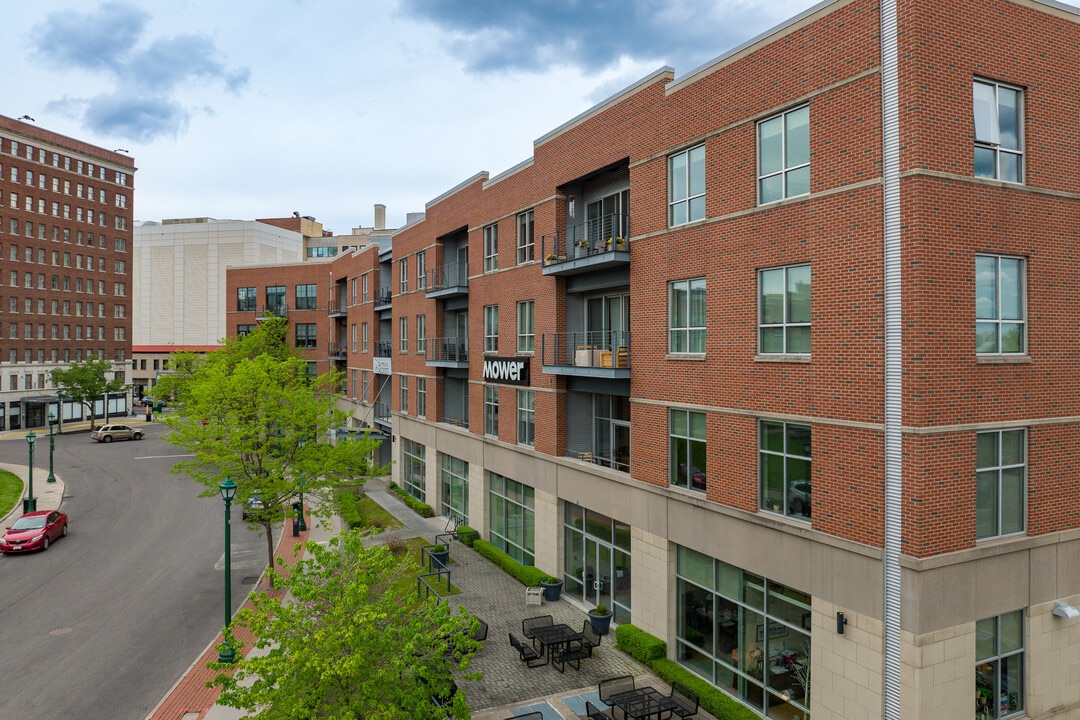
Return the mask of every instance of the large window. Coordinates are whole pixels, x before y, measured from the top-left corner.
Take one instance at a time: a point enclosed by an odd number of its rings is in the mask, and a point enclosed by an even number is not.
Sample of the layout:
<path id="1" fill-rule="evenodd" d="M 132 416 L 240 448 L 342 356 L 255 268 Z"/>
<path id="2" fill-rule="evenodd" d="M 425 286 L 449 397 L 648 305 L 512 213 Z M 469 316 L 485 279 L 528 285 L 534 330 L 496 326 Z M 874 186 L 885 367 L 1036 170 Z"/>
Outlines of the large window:
<path id="1" fill-rule="evenodd" d="M 499 387 L 492 385 L 485 385 L 484 390 L 484 430 L 485 434 L 497 437 L 499 432 L 498 427 L 499 403 Z"/>
<path id="2" fill-rule="evenodd" d="M 303 285 L 297 285 L 295 289 L 296 293 L 296 309 L 301 310 L 313 310 L 317 308 L 316 295 L 316 284 L 305 284 Z"/>
<path id="3" fill-rule="evenodd" d="M 535 446 L 535 396 L 533 390 L 519 390 L 517 394 L 518 398 L 518 443 L 524 445 Z"/>
<path id="4" fill-rule="evenodd" d="M 483 228 L 484 248 L 484 271 L 487 272 L 498 269 L 498 225 L 490 225 Z"/>
<path id="5" fill-rule="evenodd" d="M 760 421 L 760 467 L 761 489 L 760 508 L 809 522 L 811 516 L 811 426 L 784 422 Z"/>
<path id="6" fill-rule="evenodd" d="M 497 305 L 484 306 L 484 352 L 498 353 L 499 325 L 499 310 Z"/>
<path id="7" fill-rule="evenodd" d="M 530 566 L 534 564 L 535 535 L 534 489 L 494 473 L 489 473 L 489 540 L 497 549 L 501 550 L 523 565 Z"/>
<path id="8" fill-rule="evenodd" d="M 676 661 L 735 696 L 759 713 L 771 718 L 809 718 L 811 639 L 811 596 L 807 593 L 767 579 L 685 547 L 678 547 L 676 575 Z"/>
<path id="9" fill-rule="evenodd" d="M 399 292 L 403 294 L 408 291 L 408 258 L 402 258 L 399 262 Z"/>
<path id="10" fill-rule="evenodd" d="M 418 289 L 424 289 L 426 286 L 426 251 L 421 251 L 416 254 L 417 278 L 417 285 Z"/>
<path id="11" fill-rule="evenodd" d="M 981 539 L 1024 532 L 1025 525 L 1026 445 L 1026 431 L 1022 429 L 979 432 L 977 438 L 976 501 L 976 524 L 977 538 Z"/>
<path id="12" fill-rule="evenodd" d="M 1008 717 L 1024 710 L 1024 618 L 1022 609 L 1001 615 L 976 621 L 976 662 L 975 673 L 976 717 L 994 719 Z"/>
<path id="13" fill-rule="evenodd" d="M 443 516 L 455 520 L 457 524 L 469 525 L 468 479 L 469 463 L 447 454 L 440 453 L 440 511 Z"/>
<path id="14" fill-rule="evenodd" d="M 295 326 L 296 348 L 316 348 L 317 325 L 313 323 L 297 323 Z"/>
<path id="15" fill-rule="evenodd" d="M 973 109 L 975 132 L 974 163 L 974 173 L 976 177 L 992 178 L 1015 183 L 1023 182 L 1022 94 L 1020 90 L 993 82 L 975 80 L 973 84 Z"/>
<path id="16" fill-rule="evenodd" d="M 976 352 L 985 354 L 1024 353 L 1026 349 L 1026 312 L 1025 261 L 1021 258 L 986 255 L 976 255 Z"/>
<path id="17" fill-rule="evenodd" d="M 674 226 L 705 218 L 705 145 L 701 145 L 670 156 L 669 161 L 669 225 Z"/>
<path id="18" fill-rule="evenodd" d="M 266 309 L 267 313 L 277 317 L 284 317 L 286 313 L 286 286 L 268 286 L 266 289 Z"/>
<path id="19" fill-rule="evenodd" d="M 809 265 L 798 265 L 759 271 L 759 351 L 764 354 L 809 354 L 811 346 L 811 274 Z"/>
<path id="20" fill-rule="evenodd" d="M 669 353 L 705 353 L 706 280 L 702 278 L 695 279 L 672 282 L 669 286 Z"/>
<path id="21" fill-rule="evenodd" d="M 426 378 L 419 377 L 421 378 L 417 378 L 417 416 L 421 418 L 426 417 Z"/>
<path id="22" fill-rule="evenodd" d="M 416 317 L 416 326 L 417 332 L 416 343 L 417 353 L 424 354 L 426 351 L 426 315 L 421 314 Z"/>
<path id="23" fill-rule="evenodd" d="M 519 264 L 534 260 L 534 212 L 530 210 L 517 216 L 517 261 Z"/>
<path id="24" fill-rule="evenodd" d="M 534 307 L 534 303 L 532 300 L 517 303 L 517 348 L 518 352 L 533 352 L 535 347 L 535 340 L 534 336 L 535 330 Z"/>
<path id="25" fill-rule="evenodd" d="M 367 353 L 369 349 L 369 327 L 367 322 L 361 323 L 361 352 Z"/>
<path id="26" fill-rule="evenodd" d="M 402 354 L 408 352 L 408 329 L 409 325 L 408 318 L 404 317 L 399 318 L 399 350 Z"/>
<path id="27" fill-rule="evenodd" d="M 237 311 L 244 312 L 254 312 L 257 308 L 257 296 L 255 287 L 243 287 L 237 289 Z"/>
<path id="28" fill-rule="evenodd" d="M 758 177 L 759 205 L 809 193 L 810 183 L 809 106 L 803 106 L 758 123 Z"/>
<path id="29" fill-rule="evenodd" d="M 426 450 L 425 446 L 407 438 L 402 438 L 403 465 L 402 480 L 405 491 L 411 496 L 425 502 L 426 456 Z"/>
<path id="30" fill-rule="evenodd" d="M 401 375 L 399 381 L 399 409 L 401 413 L 406 414 L 408 413 L 408 405 L 409 389 L 408 376 Z"/>
<path id="31" fill-rule="evenodd" d="M 705 492 L 706 488 L 706 413 L 675 409 L 670 412 L 670 453 L 669 483 L 674 486 Z"/>

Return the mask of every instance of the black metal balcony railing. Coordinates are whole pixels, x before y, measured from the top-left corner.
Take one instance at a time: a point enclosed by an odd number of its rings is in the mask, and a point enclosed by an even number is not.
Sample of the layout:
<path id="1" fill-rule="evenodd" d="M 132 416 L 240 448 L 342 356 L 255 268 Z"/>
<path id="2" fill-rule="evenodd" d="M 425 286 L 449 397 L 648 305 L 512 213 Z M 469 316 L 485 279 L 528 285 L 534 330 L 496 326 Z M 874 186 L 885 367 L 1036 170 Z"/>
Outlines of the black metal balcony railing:
<path id="1" fill-rule="evenodd" d="M 441 338 L 428 338 L 426 346 L 426 361 L 434 362 L 468 363 L 468 338 L 454 336 Z"/>
<path id="2" fill-rule="evenodd" d="M 542 236 L 541 244 L 542 256 L 546 265 L 594 255 L 618 251 L 626 253 L 629 249 L 629 216 L 621 214 L 610 214 L 568 226 L 564 230 Z"/>
<path id="3" fill-rule="evenodd" d="M 584 332 L 546 334 L 542 336 L 542 362 L 543 366 L 615 369 L 629 370 L 630 365 L 630 333 L 625 331 L 592 331 Z"/>
<path id="4" fill-rule="evenodd" d="M 378 422 L 384 422 L 389 423 L 391 420 L 391 409 L 389 404 L 385 403 L 375 403 L 373 407 L 374 418 Z"/>
<path id="5" fill-rule="evenodd" d="M 374 353 L 375 357 L 391 357 L 393 349 L 393 343 L 390 341 L 380 341 L 375 344 Z"/>
<path id="6" fill-rule="evenodd" d="M 457 287 L 466 287 L 468 283 L 468 263 L 455 262 L 430 270 L 427 274 L 426 289 L 428 293 Z"/>
<path id="7" fill-rule="evenodd" d="M 288 313 L 288 306 L 284 303 L 271 303 L 266 305 L 260 306 L 256 312 L 256 316 L 259 318 L 264 318 L 269 316 L 282 317 L 287 317 Z"/>
<path id="8" fill-rule="evenodd" d="M 330 316 L 343 315 L 347 313 L 347 306 L 344 298 L 339 299 L 330 299 L 328 306 L 328 313 Z"/>
<path id="9" fill-rule="evenodd" d="M 392 302 L 392 289 L 388 288 L 380 288 L 374 304 L 376 307 L 381 306 L 389 306 Z"/>
<path id="10" fill-rule="evenodd" d="M 347 343 L 329 343 L 329 355 L 332 357 L 345 357 L 347 352 Z"/>

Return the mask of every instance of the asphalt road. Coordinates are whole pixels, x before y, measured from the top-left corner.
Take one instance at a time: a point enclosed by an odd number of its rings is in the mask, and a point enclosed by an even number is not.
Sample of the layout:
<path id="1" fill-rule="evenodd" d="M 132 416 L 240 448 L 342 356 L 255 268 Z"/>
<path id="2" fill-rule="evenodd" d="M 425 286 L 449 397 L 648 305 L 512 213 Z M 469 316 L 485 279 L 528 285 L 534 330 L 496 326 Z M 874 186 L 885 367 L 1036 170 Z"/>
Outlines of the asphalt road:
<path id="1" fill-rule="evenodd" d="M 169 468 L 181 459 L 181 450 L 159 439 L 164 426 L 150 424 L 145 440 L 98 444 L 87 433 L 56 436 L 55 472 L 66 484 L 62 508 L 70 517 L 70 535 L 54 543 L 48 551 L 20 556 L 0 556 L 0 718 L 50 718 L 143 720 L 221 629 L 225 615 L 223 566 L 224 506 L 220 497 L 197 498 L 203 487 L 187 476 L 170 473 Z M 266 564 L 266 545 L 261 531 L 248 530 L 241 521 L 240 507 L 232 508 L 232 608 L 238 608 Z M 16 438 L 0 441 L 0 462 L 26 464 L 26 441 Z M 37 443 L 35 487 L 46 479 L 48 464 L 47 438 Z"/>

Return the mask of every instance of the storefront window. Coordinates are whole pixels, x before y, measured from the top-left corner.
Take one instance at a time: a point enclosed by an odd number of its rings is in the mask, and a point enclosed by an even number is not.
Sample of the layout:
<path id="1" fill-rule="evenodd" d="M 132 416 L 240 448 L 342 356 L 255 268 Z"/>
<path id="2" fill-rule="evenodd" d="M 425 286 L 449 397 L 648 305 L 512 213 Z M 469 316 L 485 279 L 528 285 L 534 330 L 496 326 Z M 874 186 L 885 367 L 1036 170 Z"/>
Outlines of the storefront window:
<path id="1" fill-rule="evenodd" d="M 524 565 L 530 566 L 534 564 L 535 538 L 534 489 L 494 473 L 489 473 L 489 540 L 493 545 Z"/>

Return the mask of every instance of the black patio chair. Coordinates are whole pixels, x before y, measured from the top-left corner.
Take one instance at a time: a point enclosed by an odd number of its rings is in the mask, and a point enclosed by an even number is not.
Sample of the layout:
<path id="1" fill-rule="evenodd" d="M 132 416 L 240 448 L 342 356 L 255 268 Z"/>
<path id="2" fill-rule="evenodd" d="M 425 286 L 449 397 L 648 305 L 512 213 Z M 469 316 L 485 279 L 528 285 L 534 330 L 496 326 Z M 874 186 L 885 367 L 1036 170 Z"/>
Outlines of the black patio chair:
<path id="1" fill-rule="evenodd" d="M 611 697 L 618 694 L 635 690 L 635 681 L 633 676 L 628 675 L 604 679 L 599 682 L 598 688 L 600 700 L 609 706 L 613 704 Z"/>
<path id="2" fill-rule="evenodd" d="M 532 632 L 532 628 L 552 626 L 554 623 L 552 614 L 522 619 L 522 634 L 531 641 L 534 648 L 536 647 L 536 639 Z"/>
<path id="3" fill-rule="evenodd" d="M 547 664 L 548 660 L 546 656 L 539 653 L 530 645 L 510 632 L 509 639 L 511 645 L 519 654 L 520 660 L 526 663 L 527 667 L 536 667 Z"/>
<path id="4" fill-rule="evenodd" d="M 586 701 L 586 711 L 588 720 L 612 720 L 612 716 L 605 711 L 592 704 L 591 701 Z"/>
<path id="5" fill-rule="evenodd" d="M 669 697 L 674 703 L 674 707 L 670 708 L 672 712 L 682 718 L 686 718 L 694 716 L 698 712 L 699 704 L 699 695 L 678 681 L 673 681 Z"/>
<path id="6" fill-rule="evenodd" d="M 478 624 L 479 622 L 477 629 L 473 632 L 472 636 L 474 640 L 481 642 L 485 641 L 487 637 L 489 627 L 487 623 L 477 618 Z"/>
<path id="7" fill-rule="evenodd" d="M 597 632 L 590 621 L 587 618 L 583 623 L 581 634 L 583 638 L 579 641 L 581 647 L 587 649 L 588 657 L 592 657 L 592 649 L 599 646 L 601 641 L 601 636 Z"/>

